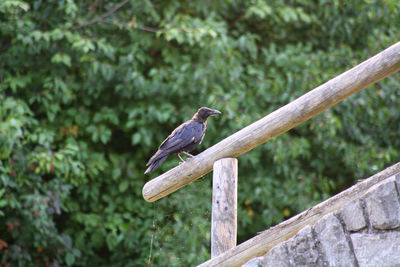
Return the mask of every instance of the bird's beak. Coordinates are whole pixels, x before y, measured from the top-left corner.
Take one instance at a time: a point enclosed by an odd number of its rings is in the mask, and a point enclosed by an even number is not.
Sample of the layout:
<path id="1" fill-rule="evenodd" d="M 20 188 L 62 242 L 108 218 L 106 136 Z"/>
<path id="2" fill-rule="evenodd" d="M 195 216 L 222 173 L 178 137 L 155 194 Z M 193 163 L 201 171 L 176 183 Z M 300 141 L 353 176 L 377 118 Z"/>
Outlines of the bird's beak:
<path id="1" fill-rule="evenodd" d="M 212 110 L 211 114 L 209 115 L 217 115 L 221 114 L 221 112 L 217 110 Z"/>

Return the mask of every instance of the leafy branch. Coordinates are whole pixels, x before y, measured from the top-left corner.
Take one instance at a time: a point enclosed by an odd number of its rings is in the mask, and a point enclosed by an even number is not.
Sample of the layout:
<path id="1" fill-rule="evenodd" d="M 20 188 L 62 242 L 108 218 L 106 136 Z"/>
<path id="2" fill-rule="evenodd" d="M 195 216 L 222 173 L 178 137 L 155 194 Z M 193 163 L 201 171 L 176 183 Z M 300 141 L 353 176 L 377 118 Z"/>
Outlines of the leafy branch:
<path id="1" fill-rule="evenodd" d="M 118 4 L 112 9 L 106 12 L 100 16 L 84 23 L 83 24 L 74 26 L 69 29 L 73 30 L 78 29 L 97 23 L 102 22 L 104 22 L 104 19 L 114 13 L 119 9 L 125 5 L 129 0 L 124 0 Z"/>

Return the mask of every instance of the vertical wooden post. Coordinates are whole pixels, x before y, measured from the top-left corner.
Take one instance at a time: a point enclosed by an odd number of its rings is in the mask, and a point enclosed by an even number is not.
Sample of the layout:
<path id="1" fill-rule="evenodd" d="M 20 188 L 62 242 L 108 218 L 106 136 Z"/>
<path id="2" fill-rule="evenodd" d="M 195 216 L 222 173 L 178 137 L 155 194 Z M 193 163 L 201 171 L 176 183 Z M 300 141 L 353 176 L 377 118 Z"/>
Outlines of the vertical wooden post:
<path id="1" fill-rule="evenodd" d="M 238 163 L 236 158 L 224 158 L 214 162 L 213 169 L 213 185 L 212 208 L 211 244 L 211 256 L 212 258 L 236 246 L 237 238 L 237 195 L 238 173 Z"/>

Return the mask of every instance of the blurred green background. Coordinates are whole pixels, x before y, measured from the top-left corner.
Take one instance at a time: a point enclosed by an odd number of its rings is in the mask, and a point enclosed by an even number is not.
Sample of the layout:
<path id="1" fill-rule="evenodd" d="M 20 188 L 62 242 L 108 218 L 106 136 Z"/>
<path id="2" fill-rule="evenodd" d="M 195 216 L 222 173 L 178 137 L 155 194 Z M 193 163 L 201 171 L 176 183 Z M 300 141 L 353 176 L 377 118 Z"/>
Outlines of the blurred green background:
<path id="1" fill-rule="evenodd" d="M 0 8 L 0 266 L 192 266 L 210 259 L 211 174 L 153 204 L 143 201 L 141 190 L 147 180 L 179 164 L 177 157 L 170 157 L 155 174 L 144 176 L 145 164 L 165 137 L 179 124 L 189 119 L 200 106 L 207 106 L 222 111 L 222 115 L 209 120 L 206 136 L 194 155 L 398 41 L 400 34 L 400 2 L 396 0 L 340 1 L 336 0 L 212 1 L 160 1 L 132 0 L 116 1 L 94 0 L 87 1 L 67 0 L 1 0 Z M 306 209 L 399 160 L 400 90 L 400 74 L 394 74 L 286 133 L 255 149 L 239 158 L 238 242 L 243 242 L 263 230 Z"/>

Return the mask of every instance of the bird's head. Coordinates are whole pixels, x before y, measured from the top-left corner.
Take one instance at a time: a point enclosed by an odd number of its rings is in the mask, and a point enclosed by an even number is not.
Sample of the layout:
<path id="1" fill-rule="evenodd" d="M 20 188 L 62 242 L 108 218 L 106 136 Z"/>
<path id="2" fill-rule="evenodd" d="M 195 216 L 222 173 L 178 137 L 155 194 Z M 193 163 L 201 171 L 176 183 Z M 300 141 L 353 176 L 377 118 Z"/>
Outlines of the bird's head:
<path id="1" fill-rule="evenodd" d="M 207 107 L 202 107 L 198 109 L 198 111 L 194 115 L 192 119 L 195 120 L 197 120 L 201 122 L 205 122 L 209 116 L 221 114 L 221 112 L 220 111 L 211 109 Z"/>

